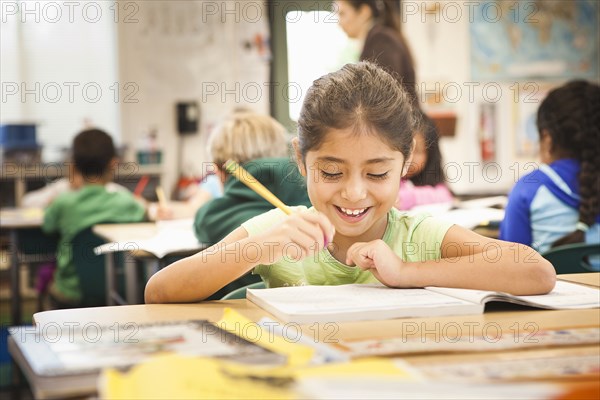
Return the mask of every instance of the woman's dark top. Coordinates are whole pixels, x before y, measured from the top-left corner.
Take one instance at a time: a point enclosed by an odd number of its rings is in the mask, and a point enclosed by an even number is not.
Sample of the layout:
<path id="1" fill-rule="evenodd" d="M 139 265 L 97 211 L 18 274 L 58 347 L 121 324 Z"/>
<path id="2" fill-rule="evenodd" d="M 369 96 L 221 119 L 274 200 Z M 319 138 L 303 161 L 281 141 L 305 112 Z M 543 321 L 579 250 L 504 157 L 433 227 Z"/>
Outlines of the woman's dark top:
<path id="1" fill-rule="evenodd" d="M 397 79 L 408 93 L 417 101 L 416 92 L 416 87 L 415 70 L 412 64 L 409 50 L 401 40 L 397 32 L 391 28 L 380 25 L 375 25 L 369 32 L 364 44 L 363 50 L 360 56 L 360 61 L 370 61 L 375 63 L 383 68 Z"/>

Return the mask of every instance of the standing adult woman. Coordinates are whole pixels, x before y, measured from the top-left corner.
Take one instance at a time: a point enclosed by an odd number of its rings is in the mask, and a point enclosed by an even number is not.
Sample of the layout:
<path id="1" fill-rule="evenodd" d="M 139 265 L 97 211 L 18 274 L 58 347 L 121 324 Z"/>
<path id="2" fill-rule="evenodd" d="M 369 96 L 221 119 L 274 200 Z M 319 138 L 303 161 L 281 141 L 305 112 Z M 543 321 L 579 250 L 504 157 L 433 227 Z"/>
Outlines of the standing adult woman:
<path id="1" fill-rule="evenodd" d="M 336 6 L 339 16 L 339 25 L 349 37 L 364 42 L 360 56 L 360 61 L 368 60 L 375 63 L 382 67 L 395 77 L 412 97 L 415 102 L 417 102 L 415 71 L 411 52 L 400 30 L 394 9 L 393 0 L 336 0 Z"/>

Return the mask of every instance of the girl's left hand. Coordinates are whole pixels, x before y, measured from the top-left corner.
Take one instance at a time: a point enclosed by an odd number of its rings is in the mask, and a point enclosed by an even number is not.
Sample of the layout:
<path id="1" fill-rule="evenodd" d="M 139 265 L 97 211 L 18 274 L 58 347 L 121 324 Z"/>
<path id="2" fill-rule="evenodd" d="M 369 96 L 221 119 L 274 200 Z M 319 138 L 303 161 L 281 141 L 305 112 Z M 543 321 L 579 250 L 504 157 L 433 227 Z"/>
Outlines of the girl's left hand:
<path id="1" fill-rule="evenodd" d="M 401 273 L 403 262 L 391 249 L 383 240 L 375 240 L 370 242 L 358 242 L 353 244 L 348 250 L 346 257 L 346 265 L 355 265 L 363 270 L 370 270 L 378 280 L 387 286 L 392 287 L 404 287 L 408 284 L 403 281 Z"/>

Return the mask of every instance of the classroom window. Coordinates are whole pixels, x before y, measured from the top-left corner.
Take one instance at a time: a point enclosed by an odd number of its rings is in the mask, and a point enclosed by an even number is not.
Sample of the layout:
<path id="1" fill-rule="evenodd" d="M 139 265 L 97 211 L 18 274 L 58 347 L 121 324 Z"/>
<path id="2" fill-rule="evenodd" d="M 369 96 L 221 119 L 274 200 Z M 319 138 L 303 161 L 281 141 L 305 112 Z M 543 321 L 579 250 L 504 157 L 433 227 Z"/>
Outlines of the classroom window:
<path id="1" fill-rule="evenodd" d="M 359 44 L 348 38 L 340 27 L 331 1 L 285 1 L 271 2 L 269 6 L 273 55 L 273 64 L 272 79 L 280 90 L 275 90 L 272 94 L 272 115 L 283 124 L 294 129 L 307 90 L 314 80 L 325 74 L 336 70 L 348 62 L 354 62 L 358 60 L 360 48 Z"/>
<path id="2" fill-rule="evenodd" d="M 336 70 L 348 62 L 356 62 L 359 56 L 358 52 L 359 48 L 357 43 L 349 39 L 337 23 L 337 19 L 334 12 L 328 11 L 293 11 L 286 14 L 287 50 L 287 57 L 290 98 L 288 109 L 288 116 L 293 121 L 297 121 L 306 92 L 314 80 L 323 75 Z M 299 96 L 293 95 L 296 90 Z"/>

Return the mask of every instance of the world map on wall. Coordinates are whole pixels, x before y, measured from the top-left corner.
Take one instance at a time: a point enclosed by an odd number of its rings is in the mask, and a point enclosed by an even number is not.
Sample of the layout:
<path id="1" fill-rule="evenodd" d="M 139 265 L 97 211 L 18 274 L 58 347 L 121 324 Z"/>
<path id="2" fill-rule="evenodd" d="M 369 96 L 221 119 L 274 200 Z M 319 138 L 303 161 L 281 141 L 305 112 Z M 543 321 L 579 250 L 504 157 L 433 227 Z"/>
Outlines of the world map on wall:
<path id="1" fill-rule="evenodd" d="M 598 27 L 599 3 L 594 0 L 560 1 L 533 0 L 531 1 L 487 1 L 478 3 L 473 9 L 472 18 L 470 25 L 471 49 L 471 75 L 474 80 L 505 80 L 529 78 L 548 79 L 571 79 L 575 78 L 598 79 Z"/>

